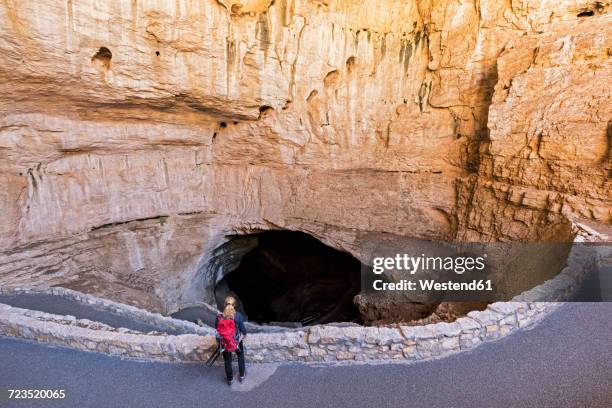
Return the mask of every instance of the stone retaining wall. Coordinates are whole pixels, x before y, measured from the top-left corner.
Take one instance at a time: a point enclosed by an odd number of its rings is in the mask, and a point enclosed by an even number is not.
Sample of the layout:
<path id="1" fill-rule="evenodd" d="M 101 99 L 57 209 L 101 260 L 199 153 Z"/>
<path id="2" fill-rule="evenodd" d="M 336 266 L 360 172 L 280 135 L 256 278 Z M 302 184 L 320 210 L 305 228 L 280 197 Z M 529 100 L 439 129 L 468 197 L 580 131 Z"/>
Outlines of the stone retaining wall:
<path id="1" fill-rule="evenodd" d="M 261 334 L 248 342 L 249 360 L 257 362 L 280 361 L 310 361 L 315 362 L 403 360 L 408 361 L 424 360 L 472 348 L 485 341 L 496 339 L 521 327 L 529 325 L 556 307 L 557 303 L 501 303 L 492 305 L 488 310 L 481 312 L 474 312 L 452 323 L 440 323 L 424 326 L 366 327 L 352 327 L 316 326 L 304 331 L 286 333 L 282 335 L 274 334 Z"/>
<path id="2" fill-rule="evenodd" d="M 112 301 L 62 287 L 31 287 L 22 285 L 13 287 L 0 287 L 0 294 L 46 294 L 60 297 L 91 306 L 98 310 L 111 312 L 119 316 L 156 326 L 166 331 L 177 332 L 187 334 L 197 334 L 201 335 L 214 334 L 214 330 L 208 327 L 201 327 L 193 323 L 186 321 L 164 316 L 160 314 L 151 312 L 132 306 Z"/>
<path id="3" fill-rule="evenodd" d="M 187 334 L 175 336 L 127 333 L 118 331 L 96 330 L 40 320 L 25 315 L 15 308 L 5 305 L 0 305 L 0 335 L 21 338 L 88 351 L 93 351 L 120 356 L 151 360 L 174 361 L 199 361 L 207 357 L 216 344 L 215 339 L 213 335 L 202 336 L 193 334 Z"/>
<path id="4" fill-rule="evenodd" d="M 475 347 L 482 342 L 499 338 L 519 328 L 531 324 L 556 307 L 557 303 L 525 303 L 513 302 L 492 304 L 485 312 L 474 312 L 452 323 L 440 323 L 424 326 L 372 327 L 352 327 L 316 326 L 303 330 L 280 333 L 251 333 L 245 340 L 250 362 L 276 362 L 291 361 L 312 362 L 400 360 L 414 361 L 427 359 Z M 27 339 L 79 349 L 141 359 L 171 361 L 204 361 L 216 347 L 215 335 L 184 334 L 175 336 L 162 334 L 144 334 L 122 329 L 91 328 L 50 320 L 41 319 L 20 309 L 0 304 L 0 335 Z"/>
<path id="5" fill-rule="evenodd" d="M 62 325 L 81 327 L 99 331 L 121 332 L 124 333 L 143 334 L 141 332 L 124 328 L 116 328 L 100 322 L 86 319 L 77 319 L 76 317 L 69 315 L 58 315 L 39 311 L 8 306 L 0 303 L 0 310 L 14 314 L 21 314 L 24 318 L 27 317 L 35 319 L 44 322 L 54 323 Z M 161 335 L 165 333 L 150 332 L 146 334 L 157 334 Z"/>
<path id="6" fill-rule="evenodd" d="M 492 304 L 484 311 L 474 311 L 452 323 L 440 323 L 423 326 L 392 325 L 384 327 L 341 326 L 323 325 L 272 333 L 250 333 L 245 340 L 249 362 L 271 362 L 408 361 L 425 360 L 473 348 L 484 342 L 500 338 L 518 329 L 532 324 L 557 307 L 559 303 L 579 287 L 581 280 L 593 269 L 597 258 L 585 250 L 572 249 L 567 266 L 557 277 L 517 297 L 511 302 L 500 302 Z M 207 358 L 216 346 L 216 341 L 209 328 L 205 333 L 199 333 L 200 328 L 187 322 L 167 322 L 170 327 L 176 324 L 184 325 L 199 334 L 168 335 L 164 334 L 151 335 L 126 331 L 98 330 L 59 322 L 26 313 L 21 309 L 0 304 L 0 335 L 11 336 L 126 357 L 156 360 L 201 362 Z M 142 316 L 146 319 L 148 312 L 128 306 L 116 304 L 114 312 L 128 309 L 131 317 Z M 77 296 L 92 297 L 60 288 L 50 288 L 52 292 Z M 160 316 L 147 316 L 158 324 L 162 319 L 176 320 Z M 551 302 L 533 301 L 545 299 Z M 115 302 L 102 301 L 109 305 Z"/>

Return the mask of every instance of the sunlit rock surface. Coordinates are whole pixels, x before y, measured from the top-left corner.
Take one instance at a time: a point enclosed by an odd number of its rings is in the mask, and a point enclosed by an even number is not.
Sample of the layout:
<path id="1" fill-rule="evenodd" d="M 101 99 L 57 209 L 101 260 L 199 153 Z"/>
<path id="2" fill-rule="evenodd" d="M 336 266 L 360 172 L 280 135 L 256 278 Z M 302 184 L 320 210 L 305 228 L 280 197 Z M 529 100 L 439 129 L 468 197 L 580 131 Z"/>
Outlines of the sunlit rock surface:
<path id="1" fill-rule="evenodd" d="M 384 232 L 435 240 L 549 240 L 568 217 L 611 223 L 610 148 L 611 17 L 609 1 L 549 0 L 498 1 L 408 0 L 225 0 L 120 2 L 64 1 L 0 1 L 0 284 L 60 284 L 166 313 L 201 297 L 211 254 L 232 235 L 276 228 L 305 231 L 328 245 L 360 257 L 360 237 L 367 232 Z"/>

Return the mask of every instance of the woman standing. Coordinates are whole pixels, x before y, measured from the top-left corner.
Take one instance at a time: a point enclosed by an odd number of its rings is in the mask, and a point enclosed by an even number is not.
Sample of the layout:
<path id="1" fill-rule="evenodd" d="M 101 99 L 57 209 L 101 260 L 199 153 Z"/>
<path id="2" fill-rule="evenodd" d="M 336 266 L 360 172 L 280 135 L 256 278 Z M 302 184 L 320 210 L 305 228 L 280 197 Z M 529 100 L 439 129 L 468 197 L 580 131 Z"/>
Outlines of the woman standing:
<path id="1" fill-rule="evenodd" d="M 243 341 L 247 333 L 244 323 L 244 318 L 241 313 L 235 310 L 236 301 L 234 297 L 228 296 L 224 302 L 224 308 L 222 314 L 217 315 L 215 325 L 224 360 L 226 376 L 228 385 L 233 384 L 232 353 L 235 352 L 238 360 L 239 374 L 239 381 L 242 382 L 245 378 L 246 374 L 245 367 L 245 350 Z"/>

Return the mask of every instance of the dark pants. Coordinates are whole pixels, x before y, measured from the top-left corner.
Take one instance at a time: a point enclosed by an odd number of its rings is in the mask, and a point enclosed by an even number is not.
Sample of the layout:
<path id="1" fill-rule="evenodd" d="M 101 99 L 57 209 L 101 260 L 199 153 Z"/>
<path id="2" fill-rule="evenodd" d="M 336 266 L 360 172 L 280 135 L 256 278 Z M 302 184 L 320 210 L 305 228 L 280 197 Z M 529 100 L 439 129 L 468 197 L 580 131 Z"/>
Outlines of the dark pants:
<path id="1" fill-rule="evenodd" d="M 241 377 L 245 375 L 245 355 L 244 357 L 245 352 L 243 342 L 240 342 L 236 351 L 238 361 L 239 373 Z M 232 358 L 232 352 L 223 351 L 223 355 L 225 367 L 226 377 L 228 381 L 233 379 Z"/>

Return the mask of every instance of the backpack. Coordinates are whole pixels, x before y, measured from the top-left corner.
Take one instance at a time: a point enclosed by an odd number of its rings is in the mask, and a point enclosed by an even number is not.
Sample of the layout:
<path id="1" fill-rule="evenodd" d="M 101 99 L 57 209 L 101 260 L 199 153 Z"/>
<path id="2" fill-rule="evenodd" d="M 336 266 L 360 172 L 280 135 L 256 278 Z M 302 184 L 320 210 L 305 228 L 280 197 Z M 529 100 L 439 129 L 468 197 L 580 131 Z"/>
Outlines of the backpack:
<path id="1" fill-rule="evenodd" d="M 234 319 L 225 319 L 222 314 L 218 315 L 217 329 L 220 339 L 220 344 L 223 351 L 232 352 L 237 351 L 236 334 L 236 327 Z"/>

